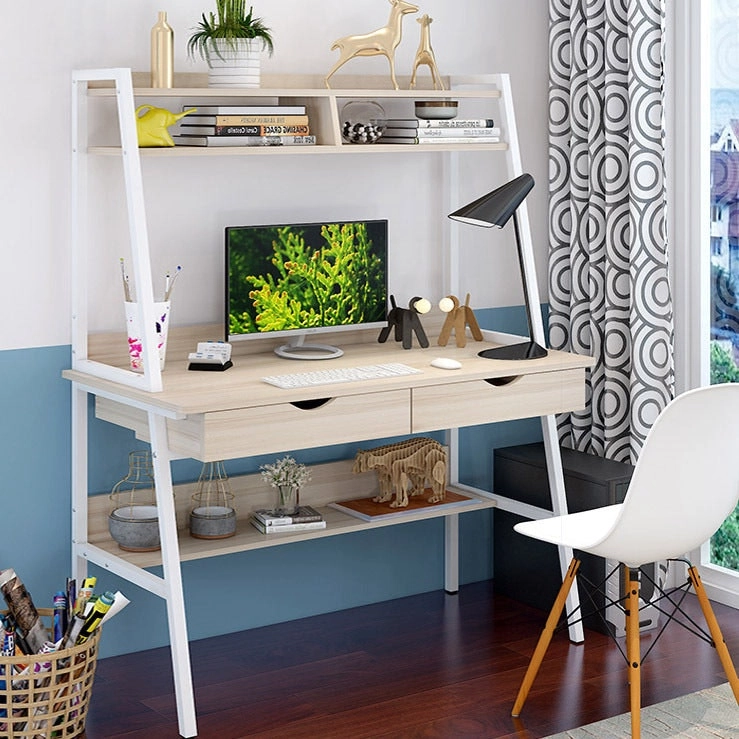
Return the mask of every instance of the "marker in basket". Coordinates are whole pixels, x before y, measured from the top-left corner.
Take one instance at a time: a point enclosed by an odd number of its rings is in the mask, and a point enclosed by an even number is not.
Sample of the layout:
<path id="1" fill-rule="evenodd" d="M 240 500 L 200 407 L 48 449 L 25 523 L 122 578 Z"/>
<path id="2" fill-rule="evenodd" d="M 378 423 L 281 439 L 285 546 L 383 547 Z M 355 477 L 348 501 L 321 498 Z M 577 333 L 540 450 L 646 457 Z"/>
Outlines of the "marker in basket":
<path id="1" fill-rule="evenodd" d="M 96 584 L 96 577 L 88 577 L 83 580 L 76 601 L 74 610 L 75 614 L 83 614 L 87 603 L 92 596 L 94 588 Z"/>
<path id="2" fill-rule="evenodd" d="M 73 617 L 76 600 L 76 579 L 69 577 L 66 581 L 67 611 L 67 623 Z"/>
<path id="3" fill-rule="evenodd" d="M 53 601 L 53 626 L 52 630 L 53 640 L 55 643 L 62 639 L 66 631 L 67 623 L 67 598 L 66 593 L 62 591 L 58 591 L 54 596 Z"/>
<path id="4" fill-rule="evenodd" d="M 91 612 L 85 620 L 82 628 L 76 640 L 75 644 L 79 645 L 84 644 L 99 626 L 103 618 L 113 604 L 115 597 L 112 592 L 108 591 L 99 596 L 94 605 Z"/>
<path id="5" fill-rule="evenodd" d="M 2 630 L 3 628 L 3 638 L 2 643 L 0 646 L 0 656 L 15 656 L 15 629 L 3 623 Z"/>
<path id="6" fill-rule="evenodd" d="M 74 616 L 69 622 L 68 627 L 61 644 L 60 649 L 64 650 L 75 646 L 78 637 L 85 623 L 86 619 L 84 615 L 75 612 Z"/>

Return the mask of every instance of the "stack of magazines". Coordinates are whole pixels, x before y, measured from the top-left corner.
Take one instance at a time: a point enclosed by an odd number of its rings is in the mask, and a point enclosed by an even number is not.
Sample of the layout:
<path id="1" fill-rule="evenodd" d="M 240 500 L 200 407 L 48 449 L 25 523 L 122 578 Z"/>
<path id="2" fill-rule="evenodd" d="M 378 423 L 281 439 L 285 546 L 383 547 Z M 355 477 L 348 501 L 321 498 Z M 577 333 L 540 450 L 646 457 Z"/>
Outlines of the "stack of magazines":
<path id="1" fill-rule="evenodd" d="M 326 527 L 326 522 L 322 515 L 314 508 L 310 506 L 300 506 L 294 515 L 277 515 L 274 511 L 266 509 L 257 510 L 252 513 L 251 520 L 252 525 L 264 534 L 284 533 L 307 530 L 322 529 Z"/>
<path id="2" fill-rule="evenodd" d="M 310 134 L 310 126 L 305 105 L 220 105 L 216 106 L 198 106 L 195 112 L 184 117 L 180 122 L 177 134 L 173 136 L 176 145 L 220 147 L 227 146 L 259 146 L 316 145 L 316 136 Z M 183 105 L 183 110 L 189 109 Z"/>
<path id="3" fill-rule="evenodd" d="M 386 126 L 378 143 L 407 144 L 437 144 L 441 145 L 461 143 L 499 143 L 501 139 L 501 129 L 495 126 L 493 119 L 429 119 L 412 118 L 408 119 L 387 119 Z"/>

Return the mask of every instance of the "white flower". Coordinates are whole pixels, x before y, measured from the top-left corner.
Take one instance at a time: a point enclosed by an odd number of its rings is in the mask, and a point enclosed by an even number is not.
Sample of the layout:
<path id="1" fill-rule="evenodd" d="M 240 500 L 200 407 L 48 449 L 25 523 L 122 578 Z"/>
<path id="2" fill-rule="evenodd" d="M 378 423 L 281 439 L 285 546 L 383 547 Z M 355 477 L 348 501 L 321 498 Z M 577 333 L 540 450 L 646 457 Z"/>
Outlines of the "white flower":
<path id="1" fill-rule="evenodd" d="M 277 488 L 290 485 L 300 488 L 305 482 L 310 481 L 310 472 L 306 465 L 297 463 L 293 458 L 288 455 L 272 464 L 267 464 L 260 467 L 262 478 L 272 486 Z"/>

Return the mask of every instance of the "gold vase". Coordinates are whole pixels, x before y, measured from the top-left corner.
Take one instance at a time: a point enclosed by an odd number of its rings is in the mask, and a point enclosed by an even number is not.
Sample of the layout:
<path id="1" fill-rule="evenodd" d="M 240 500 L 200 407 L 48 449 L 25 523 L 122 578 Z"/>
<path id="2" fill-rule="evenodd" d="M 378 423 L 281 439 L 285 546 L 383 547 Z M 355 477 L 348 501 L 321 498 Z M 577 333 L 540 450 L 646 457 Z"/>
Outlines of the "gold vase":
<path id="1" fill-rule="evenodd" d="M 172 88 L 174 72 L 174 31 L 167 22 L 167 15 L 165 11 L 159 11 L 158 20 L 151 30 L 151 88 Z"/>

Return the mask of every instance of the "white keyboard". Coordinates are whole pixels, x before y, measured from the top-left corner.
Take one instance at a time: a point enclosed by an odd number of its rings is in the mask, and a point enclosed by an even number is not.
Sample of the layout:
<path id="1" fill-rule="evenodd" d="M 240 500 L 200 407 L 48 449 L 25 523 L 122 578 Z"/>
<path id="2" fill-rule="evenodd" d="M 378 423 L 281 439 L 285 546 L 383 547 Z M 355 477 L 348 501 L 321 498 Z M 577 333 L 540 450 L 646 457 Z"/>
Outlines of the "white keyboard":
<path id="1" fill-rule="evenodd" d="M 285 389 L 313 387 L 322 385 L 394 377 L 420 373 L 420 370 L 401 363 L 387 363 L 355 367 L 344 367 L 261 377 L 262 381 Z"/>

